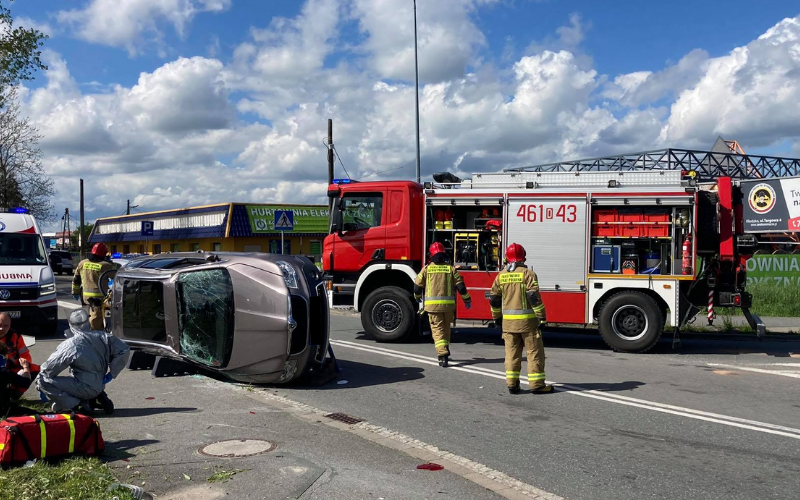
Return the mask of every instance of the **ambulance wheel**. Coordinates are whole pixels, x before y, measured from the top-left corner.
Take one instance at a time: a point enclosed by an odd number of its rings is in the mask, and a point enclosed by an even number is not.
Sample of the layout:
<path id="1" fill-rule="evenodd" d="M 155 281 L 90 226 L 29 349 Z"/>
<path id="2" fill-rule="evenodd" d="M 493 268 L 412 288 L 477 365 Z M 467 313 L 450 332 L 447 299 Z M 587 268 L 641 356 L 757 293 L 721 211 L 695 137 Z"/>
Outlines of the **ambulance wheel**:
<path id="1" fill-rule="evenodd" d="M 602 305 L 599 316 L 599 332 L 605 343 L 615 351 L 619 352 L 640 353 L 651 349 L 658 341 L 663 333 L 664 323 L 664 318 L 658 305 L 653 298 L 643 293 L 630 291 L 616 294 L 612 296 Z"/>
<path id="2" fill-rule="evenodd" d="M 407 291 L 398 287 L 389 286 L 380 288 L 372 292 L 365 300 L 361 312 L 362 326 L 368 335 L 380 342 L 396 342 L 404 339 L 414 331 L 416 323 L 416 310 L 412 295 Z"/>

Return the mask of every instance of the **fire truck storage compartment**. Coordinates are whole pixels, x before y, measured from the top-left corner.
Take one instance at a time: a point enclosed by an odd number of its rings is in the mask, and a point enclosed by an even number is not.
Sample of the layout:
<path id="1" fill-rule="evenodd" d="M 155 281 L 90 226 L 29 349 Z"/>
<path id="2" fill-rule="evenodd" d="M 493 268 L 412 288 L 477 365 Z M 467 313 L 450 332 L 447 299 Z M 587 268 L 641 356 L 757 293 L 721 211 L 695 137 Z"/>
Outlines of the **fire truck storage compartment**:
<path id="1" fill-rule="evenodd" d="M 682 246 L 687 236 L 692 230 L 692 212 L 688 200 L 681 199 L 675 206 L 664 206 L 660 203 L 653 202 L 653 206 L 630 206 L 625 204 L 593 206 L 591 218 L 591 236 L 590 269 L 592 273 L 639 275 L 656 274 L 666 275 L 683 273 L 680 263 Z"/>
<path id="2" fill-rule="evenodd" d="M 527 195 L 509 197 L 506 228 L 507 232 L 507 243 L 517 242 L 526 249 L 528 265 L 537 273 L 540 289 L 544 291 L 584 292 L 586 287 L 587 261 L 587 200 L 585 196 L 573 196 L 565 195 L 561 197 Z"/>
<path id="3" fill-rule="evenodd" d="M 501 264 L 501 254 L 503 219 L 503 208 L 500 202 L 500 197 L 489 199 L 430 199 L 427 214 L 427 246 L 436 241 L 443 244 L 450 260 L 457 269 L 464 271 L 498 271 Z"/>

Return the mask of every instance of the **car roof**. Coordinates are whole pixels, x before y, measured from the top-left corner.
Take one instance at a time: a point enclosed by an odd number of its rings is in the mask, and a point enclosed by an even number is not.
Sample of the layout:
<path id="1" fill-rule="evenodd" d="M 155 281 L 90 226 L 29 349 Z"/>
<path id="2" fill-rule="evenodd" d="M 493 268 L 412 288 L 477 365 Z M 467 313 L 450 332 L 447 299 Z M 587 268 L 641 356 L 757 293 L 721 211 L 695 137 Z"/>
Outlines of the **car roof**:
<path id="1" fill-rule="evenodd" d="M 39 229 L 34 217 L 29 214 L 7 213 L 0 213 L 0 232 L 5 233 L 39 234 Z"/>

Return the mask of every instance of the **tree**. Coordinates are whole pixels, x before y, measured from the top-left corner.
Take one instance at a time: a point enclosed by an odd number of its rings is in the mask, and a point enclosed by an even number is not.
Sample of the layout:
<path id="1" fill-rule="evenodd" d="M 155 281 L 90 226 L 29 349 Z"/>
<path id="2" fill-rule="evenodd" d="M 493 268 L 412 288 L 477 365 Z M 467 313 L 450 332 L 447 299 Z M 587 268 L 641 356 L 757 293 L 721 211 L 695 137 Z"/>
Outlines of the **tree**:
<path id="1" fill-rule="evenodd" d="M 79 240 L 80 230 L 78 229 L 72 231 L 70 239 L 71 246 L 77 248 L 79 241 L 83 242 L 84 247 L 87 247 L 90 236 L 94 226 L 95 225 L 91 223 L 86 223 L 83 228 L 83 239 Z"/>
<path id="2" fill-rule="evenodd" d="M 42 63 L 40 50 L 47 35 L 35 29 L 27 29 L 13 26 L 13 19 L 9 8 L 3 5 L 4 1 L 0 0 L 0 94 L 0 99 L 5 98 L 5 90 L 16 85 L 21 82 L 33 79 L 33 73 L 37 70 L 47 70 L 47 66 Z M 0 100 L 1 107 L 4 101 Z"/>
<path id="3" fill-rule="evenodd" d="M 28 118 L 20 116 L 20 107 L 15 88 L 9 88 L 5 94 L 4 105 L 0 110 L 0 207 L 10 208 L 24 205 L 40 222 L 49 223 L 56 220 L 52 199 L 55 194 L 54 182 L 45 172 L 41 160 L 42 154 L 37 144 L 41 136 L 36 128 L 30 122 Z"/>

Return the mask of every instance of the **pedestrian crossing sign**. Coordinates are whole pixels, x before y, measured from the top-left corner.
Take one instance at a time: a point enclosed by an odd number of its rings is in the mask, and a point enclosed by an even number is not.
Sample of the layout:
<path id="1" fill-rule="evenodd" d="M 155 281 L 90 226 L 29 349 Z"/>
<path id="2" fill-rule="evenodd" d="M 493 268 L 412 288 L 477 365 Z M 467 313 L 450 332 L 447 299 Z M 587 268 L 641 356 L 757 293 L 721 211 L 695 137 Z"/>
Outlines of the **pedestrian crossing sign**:
<path id="1" fill-rule="evenodd" d="M 284 231 L 289 231 L 293 230 L 294 222 L 294 215 L 293 211 L 289 210 L 275 210 L 274 215 L 274 226 L 275 230 Z"/>

